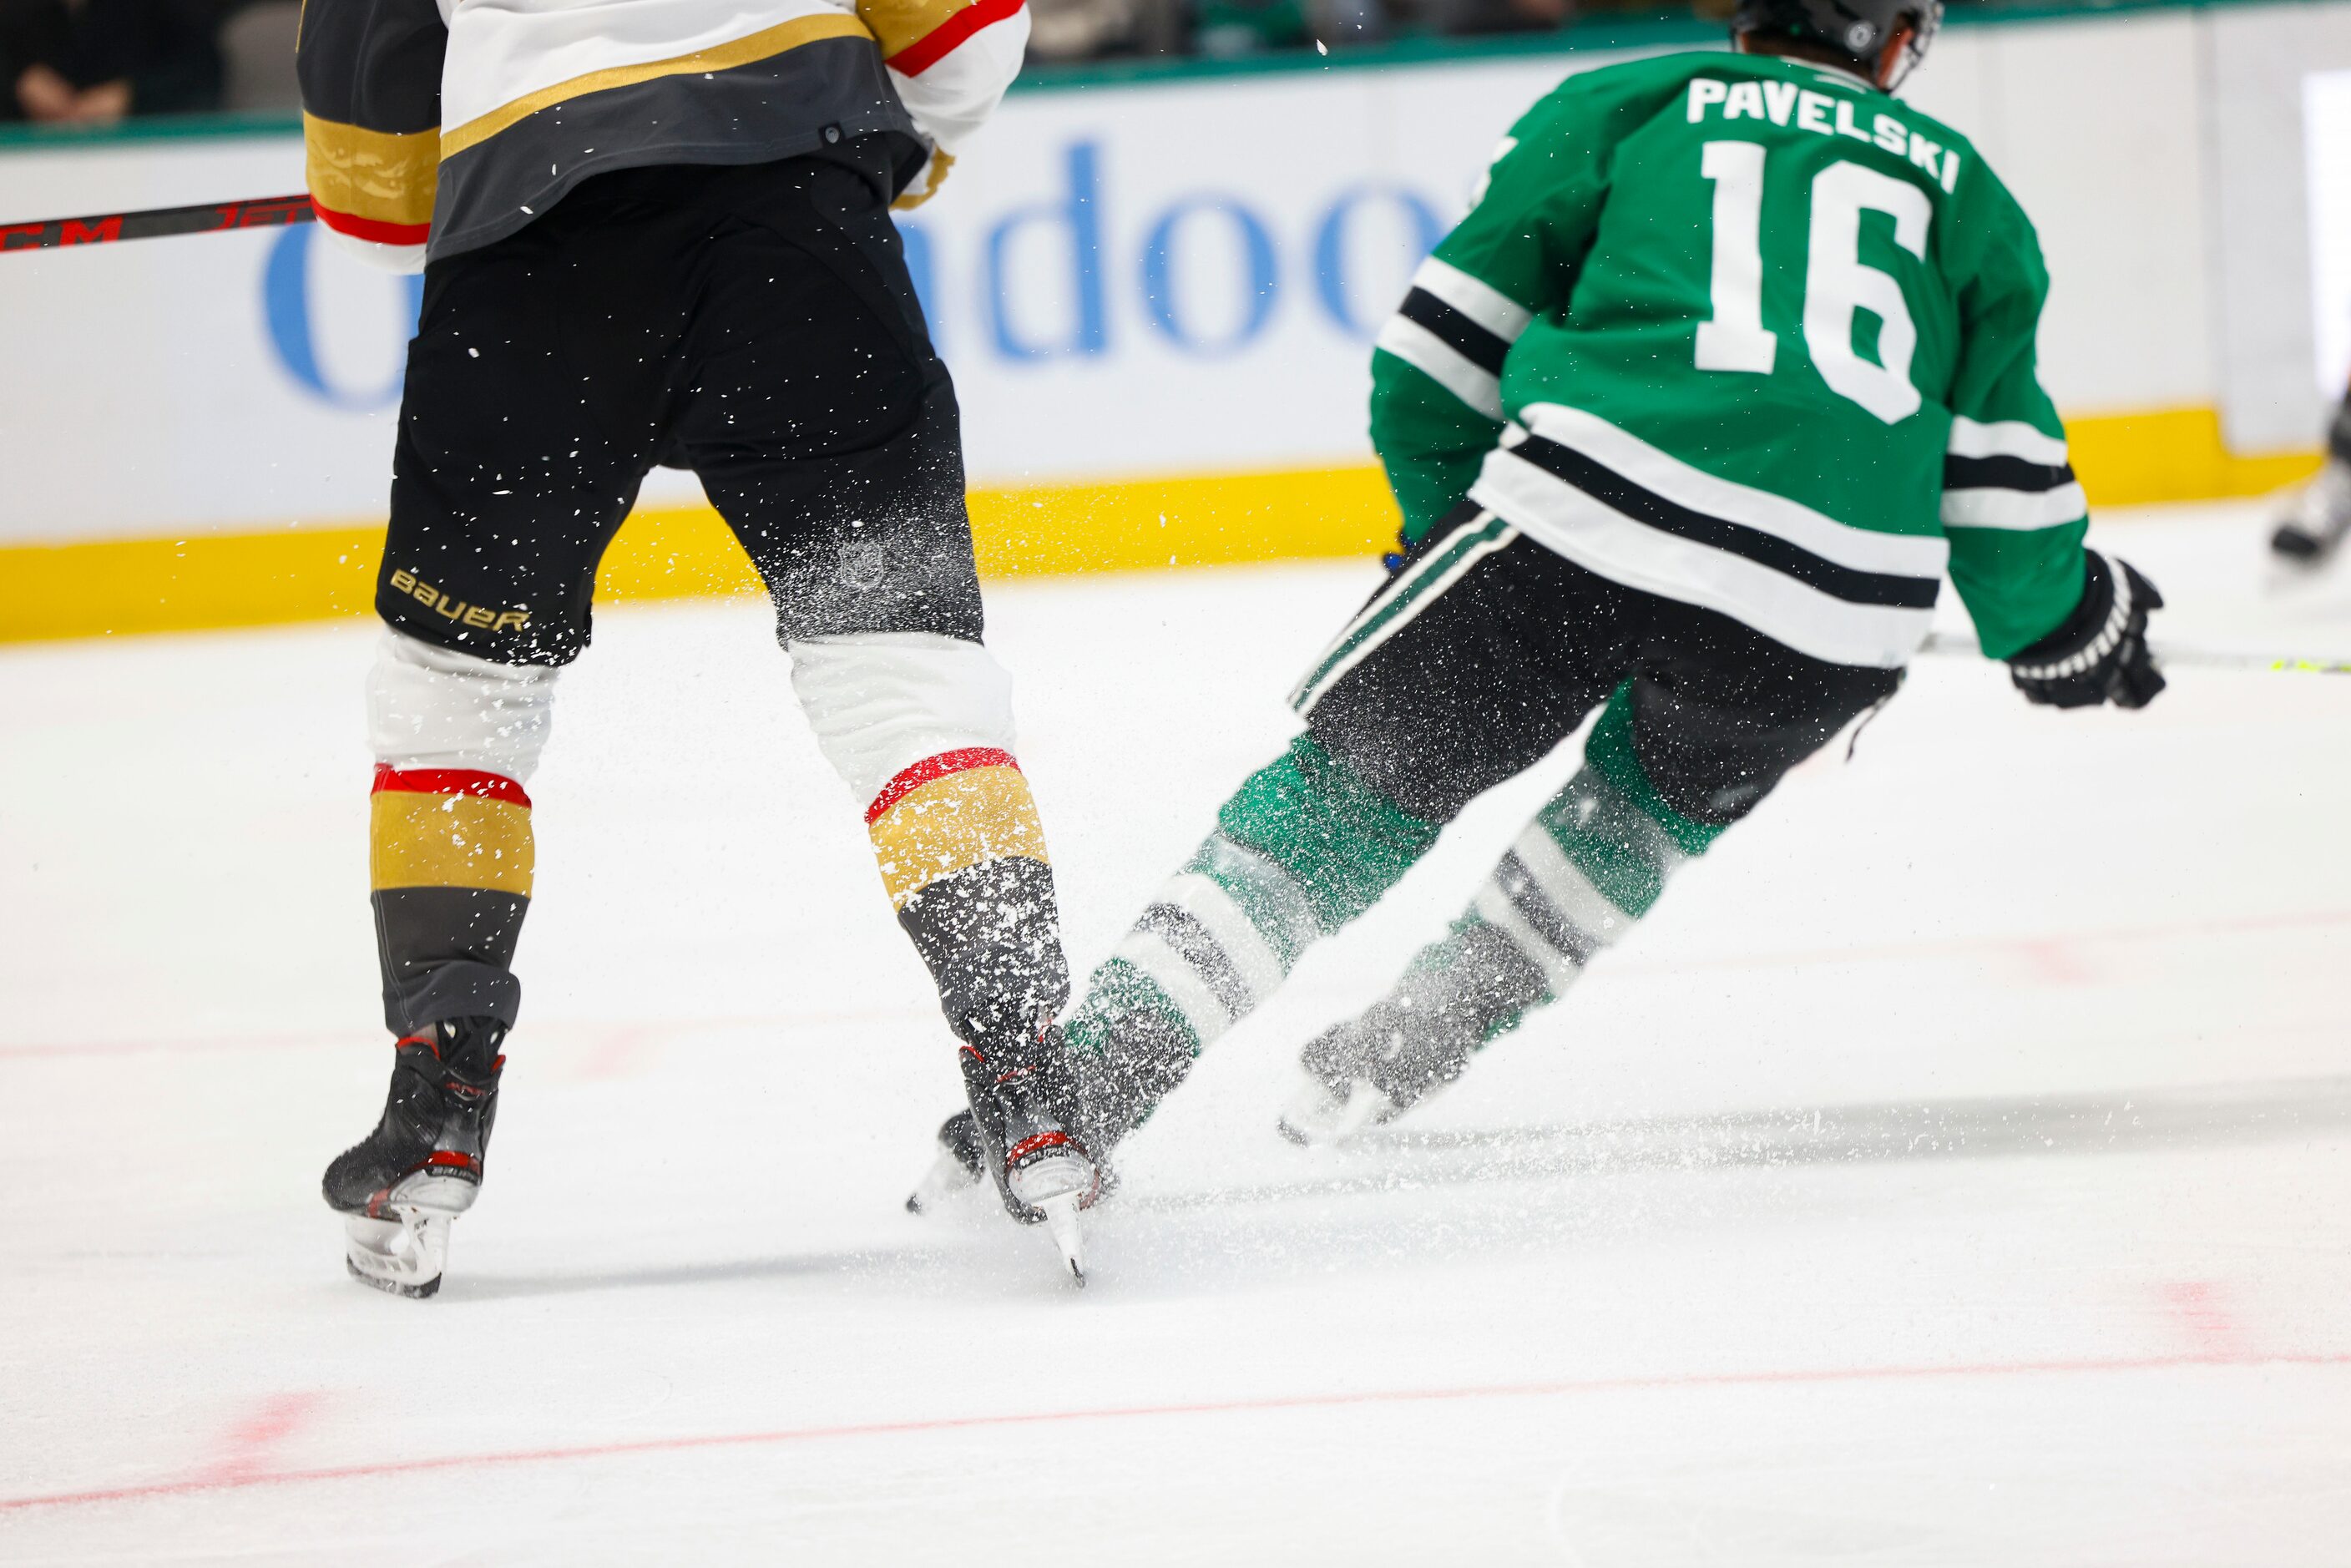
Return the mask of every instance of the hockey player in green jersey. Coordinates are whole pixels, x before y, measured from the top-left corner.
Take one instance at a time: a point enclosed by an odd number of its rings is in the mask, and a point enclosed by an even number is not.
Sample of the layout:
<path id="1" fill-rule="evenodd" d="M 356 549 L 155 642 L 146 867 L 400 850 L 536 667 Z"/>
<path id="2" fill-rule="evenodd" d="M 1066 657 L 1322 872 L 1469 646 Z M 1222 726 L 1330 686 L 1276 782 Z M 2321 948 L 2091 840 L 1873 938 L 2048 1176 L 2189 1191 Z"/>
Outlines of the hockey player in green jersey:
<path id="1" fill-rule="evenodd" d="M 1517 122 L 1466 216 L 1422 267 L 1374 351 L 1371 432 L 1405 517 L 1405 553 L 1291 695 L 1306 731 L 1221 807 L 1215 830 L 1093 975 L 1067 1033 L 1092 1062 L 1090 1145 L 1100 1157 L 1183 1077 L 1196 1054 L 1273 991 L 1308 945 L 1343 927 L 1390 888 L 1473 797 L 1535 763 L 1599 708 L 1580 769 L 1514 843 L 1445 937 L 1421 953 L 1387 998 L 1307 1047 L 1308 1090 L 1283 1123 L 1301 1140 L 1332 1137 L 1404 1110 L 1571 982 L 1652 906 L 1674 871 L 1752 810 L 1789 769 L 1896 689 L 1949 571 L 1990 653 L 2034 703 L 2141 706 L 2163 688 L 2144 641 L 2156 591 L 2135 570 L 2085 549 L 2085 507 L 2054 409 L 2036 380 L 2034 337 L 2047 283 L 2032 224 L 1968 141 L 1890 96 L 1933 37 L 1939 0 L 1747 0 L 1731 23 L 1736 51 L 1655 57 L 1573 76 Z"/>

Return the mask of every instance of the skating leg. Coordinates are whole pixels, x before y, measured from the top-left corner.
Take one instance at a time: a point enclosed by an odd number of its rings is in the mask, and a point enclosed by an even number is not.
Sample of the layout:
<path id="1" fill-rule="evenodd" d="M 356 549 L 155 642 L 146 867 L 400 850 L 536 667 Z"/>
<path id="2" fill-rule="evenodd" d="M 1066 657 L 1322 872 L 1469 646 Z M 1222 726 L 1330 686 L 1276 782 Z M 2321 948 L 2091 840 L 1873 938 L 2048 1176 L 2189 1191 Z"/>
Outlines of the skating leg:
<path id="1" fill-rule="evenodd" d="M 374 1286 L 413 1297 L 432 1294 L 439 1286 L 451 1224 L 477 1197 L 503 1058 L 498 1050 L 518 1010 L 519 985 L 510 967 L 534 873 L 530 802 L 522 784 L 535 769 L 551 712 L 553 669 L 501 665 L 387 630 L 369 686 L 369 721 L 378 761 L 371 808 L 371 865 L 386 1022 L 398 1042 L 387 1106 L 373 1134 L 330 1164 L 322 1186 L 329 1204 L 347 1216 L 347 1261 L 352 1273 Z"/>
<path id="2" fill-rule="evenodd" d="M 1652 907 L 1673 872 L 1721 831 L 1722 825 L 1698 823 L 1667 808 L 1639 773 L 1629 747 L 1629 704 L 1622 693 L 1605 712 L 1587 750 L 1588 761 L 1507 851 L 1446 937 L 1421 951 L 1385 998 L 1311 1041 L 1301 1055 L 1307 1082 L 1278 1124 L 1283 1135 L 1302 1144 L 1332 1142 L 1392 1118 L 1461 1075 L 1474 1052 L 1568 989 L 1596 953 L 1617 941 Z"/>
<path id="3" fill-rule="evenodd" d="M 1669 653 L 1644 660 L 1642 669 L 1611 695 L 1585 746 L 1585 764 L 1506 852 L 1446 937 L 1421 952 L 1386 998 L 1311 1041 L 1301 1054 L 1305 1081 L 1279 1125 L 1296 1143 L 1330 1143 L 1395 1116 L 1462 1074 L 1474 1053 L 1567 989 L 1600 951 L 1620 940 L 1654 905 L 1673 873 L 1756 808 L 1787 771 L 1897 687 L 1895 672 L 1816 662 L 1718 618 L 1659 602 L 1655 638 Z"/>
<path id="4" fill-rule="evenodd" d="M 1033 797 L 1014 757 L 1008 678 L 979 643 L 935 633 L 862 633 L 792 642 L 795 687 L 826 752 L 861 799 L 883 882 L 903 926 L 931 970 L 959 1050 L 973 1121 L 955 1127 L 955 1155 L 970 1155 L 993 1176 L 1008 1212 L 1027 1223 L 1046 1223 L 1076 1272 L 1075 1211 L 1093 1202 L 1100 1180 L 1079 1124 L 1077 1082 L 1053 1017 L 1069 995 L 1050 868 Z"/>
<path id="5" fill-rule="evenodd" d="M 1099 1145 L 1123 1139 L 1186 1076 L 1198 1054 L 1274 992 L 1309 946 L 1366 911 L 1436 841 L 1438 826 L 1410 816 L 1370 789 L 1309 735 L 1247 781 L 1218 813 L 1218 830 L 1160 891 L 1111 956 L 1091 977 L 1084 1001 L 1070 1020 L 1070 1037 L 1085 1067 L 1087 1125 Z"/>

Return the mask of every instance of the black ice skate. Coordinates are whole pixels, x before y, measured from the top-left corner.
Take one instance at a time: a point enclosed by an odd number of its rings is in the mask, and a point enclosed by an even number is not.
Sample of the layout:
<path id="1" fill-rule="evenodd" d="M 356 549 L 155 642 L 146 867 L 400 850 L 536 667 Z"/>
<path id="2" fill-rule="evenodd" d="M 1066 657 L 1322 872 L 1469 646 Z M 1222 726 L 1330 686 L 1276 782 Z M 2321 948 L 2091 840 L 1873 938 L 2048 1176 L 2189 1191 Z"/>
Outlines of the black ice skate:
<path id="1" fill-rule="evenodd" d="M 989 1173 L 1008 1212 L 1023 1224 L 1044 1223 L 1072 1277 L 1081 1287 L 1086 1279 L 1078 1217 L 1101 1193 L 1097 1167 L 1078 1132 L 1080 1085 L 1057 1024 L 1048 1021 L 987 1033 L 985 1048 L 966 1043 L 960 1053 L 982 1166 Z M 945 1145 L 952 1120 L 940 1134 Z"/>
<path id="2" fill-rule="evenodd" d="M 1278 1122 L 1278 1131 L 1291 1142 L 1305 1145 L 1341 1143 L 1367 1128 L 1391 1121 L 1459 1077 L 1479 1048 L 1510 1027 L 1548 996 L 1542 975 L 1501 933 L 1490 925 L 1470 925 L 1422 953 L 1392 993 L 1353 1019 L 1331 1029 L 1304 1047 L 1300 1059 L 1307 1081 Z"/>
<path id="3" fill-rule="evenodd" d="M 936 1132 L 935 1163 L 905 1201 L 907 1212 L 919 1216 L 932 1213 L 949 1199 L 987 1179 L 986 1160 L 975 1114 L 967 1107 L 949 1115 Z M 1095 1204 L 1113 1197 L 1118 1186 L 1116 1163 L 1105 1157 L 1097 1124 L 1089 1122 L 1083 1142 L 1094 1162 L 1099 1187 Z"/>
<path id="4" fill-rule="evenodd" d="M 2270 548 L 2276 556 L 2303 569 L 2316 569 L 2334 556 L 2351 529 L 2351 463 L 2331 458 L 2297 498 L 2293 511 L 2280 523 L 2273 536 Z"/>
<path id="5" fill-rule="evenodd" d="M 1300 1057 L 1306 1081 L 1277 1122 L 1278 1131 L 1289 1141 L 1306 1146 L 1341 1144 L 1369 1127 L 1391 1121 L 1460 1072 L 1475 1042 L 1465 1047 L 1384 999 L 1357 1019 L 1333 1027 L 1306 1045 Z"/>
<path id="6" fill-rule="evenodd" d="M 347 1266 L 353 1276 L 376 1288 L 412 1298 L 430 1297 L 438 1290 L 445 1264 L 450 1224 L 471 1207 L 479 1191 L 487 1145 L 495 1119 L 505 1024 L 486 1018 L 448 1021 L 396 1041 L 395 1064 L 383 1115 L 372 1134 L 329 1163 L 321 1186 L 328 1204 L 346 1216 Z"/>

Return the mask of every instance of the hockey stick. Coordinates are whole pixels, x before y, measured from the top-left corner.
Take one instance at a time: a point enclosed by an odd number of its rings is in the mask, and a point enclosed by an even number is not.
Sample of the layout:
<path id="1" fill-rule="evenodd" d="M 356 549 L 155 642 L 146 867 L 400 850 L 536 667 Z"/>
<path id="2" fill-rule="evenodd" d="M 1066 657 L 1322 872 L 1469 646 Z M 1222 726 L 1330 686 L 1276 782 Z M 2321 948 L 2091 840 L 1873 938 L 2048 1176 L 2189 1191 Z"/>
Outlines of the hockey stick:
<path id="1" fill-rule="evenodd" d="M 2150 649 L 2159 665 L 2213 669 L 2249 670 L 2339 674 L 2351 674 L 2351 661 L 2322 659 L 2203 649 L 2160 642 L 2150 643 Z M 1977 640 L 1963 634 L 1932 632 L 1921 646 L 1921 653 L 1948 655 L 1982 656 Z"/>
<path id="2" fill-rule="evenodd" d="M 282 226 L 315 221 L 316 214 L 308 195 L 287 195 L 188 206 L 0 225 L 0 253 L 100 244 L 184 235 Z"/>

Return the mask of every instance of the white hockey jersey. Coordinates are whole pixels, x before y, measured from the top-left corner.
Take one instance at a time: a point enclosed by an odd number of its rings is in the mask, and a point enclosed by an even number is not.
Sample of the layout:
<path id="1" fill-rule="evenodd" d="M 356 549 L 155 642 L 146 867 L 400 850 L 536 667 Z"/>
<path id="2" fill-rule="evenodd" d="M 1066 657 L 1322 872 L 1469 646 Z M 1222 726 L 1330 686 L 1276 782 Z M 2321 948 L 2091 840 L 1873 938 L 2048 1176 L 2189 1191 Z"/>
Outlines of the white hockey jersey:
<path id="1" fill-rule="evenodd" d="M 956 146 L 987 119 L 1019 69 L 1029 26 L 1022 0 L 307 0 L 298 48 L 310 194 L 324 226 L 375 261 L 407 270 L 515 233 L 590 174 L 655 163 L 755 163 L 799 156 L 856 136 L 895 132 L 906 139 L 902 205 L 935 190 Z"/>

